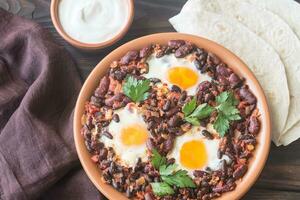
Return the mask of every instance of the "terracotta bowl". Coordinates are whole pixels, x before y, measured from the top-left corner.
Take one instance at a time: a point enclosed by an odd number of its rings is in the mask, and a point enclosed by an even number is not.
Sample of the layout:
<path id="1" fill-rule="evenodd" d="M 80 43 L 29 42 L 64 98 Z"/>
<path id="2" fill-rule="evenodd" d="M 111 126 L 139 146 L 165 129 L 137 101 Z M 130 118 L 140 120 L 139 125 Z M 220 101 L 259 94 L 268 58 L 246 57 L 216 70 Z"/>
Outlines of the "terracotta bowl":
<path id="1" fill-rule="evenodd" d="M 136 39 L 123 45 L 112 52 L 107 56 L 96 66 L 87 79 L 84 84 L 79 95 L 75 109 L 74 124 L 74 136 L 77 152 L 82 165 L 89 178 L 94 184 L 107 198 L 111 199 L 126 200 L 127 198 L 112 187 L 106 184 L 101 181 L 101 172 L 91 160 L 90 155 L 85 146 L 83 137 L 80 133 L 81 126 L 81 117 L 84 112 L 84 103 L 88 100 L 99 83 L 100 80 L 108 70 L 110 63 L 122 57 L 128 50 L 139 49 L 152 43 L 166 44 L 168 40 L 175 39 L 181 39 L 190 41 L 196 45 L 214 53 L 239 75 L 245 78 L 248 85 L 252 91 L 256 96 L 258 101 L 257 105 L 260 112 L 261 128 L 260 132 L 257 138 L 258 143 L 255 150 L 253 158 L 250 159 L 249 168 L 244 177 L 239 181 L 235 190 L 224 194 L 219 198 L 223 200 L 231 200 L 241 198 L 249 189 L 254 183 L 260 174 L 263 168 L 269 152 L 270 144 L 270 117 L 266 99 L 262 89 L 255 77 L 246 65 L 236 56 L 228 50 L 221 46 L 213 42 L 203 38 L 186 34 L 174 33 L 161 33 L 147 36 Z"/>
<path id="2" fill-rule="evenodd" d="M 60 35 L 69 43 L 74 46 L 81 49 L 90 50 L 100 49 L 109 46 L 113 44 L 122 38 L 127 32 L 129 28 L 132 23 L 134 15 L 134 4 L 133 0 L 124 0 L 128 2 L 129 7 L 129 14 L 125 24 L 118 34 L 117 34 L 110 39 L 104 42 L 98 43 L 84 43 L 74 39 L 67 34 L 61 26 L 58 14 L 58 9 L 59 1 L 61 0 L 51 0 L 51 4 L 50 8 L 51 18 L 55 28 Z"/>

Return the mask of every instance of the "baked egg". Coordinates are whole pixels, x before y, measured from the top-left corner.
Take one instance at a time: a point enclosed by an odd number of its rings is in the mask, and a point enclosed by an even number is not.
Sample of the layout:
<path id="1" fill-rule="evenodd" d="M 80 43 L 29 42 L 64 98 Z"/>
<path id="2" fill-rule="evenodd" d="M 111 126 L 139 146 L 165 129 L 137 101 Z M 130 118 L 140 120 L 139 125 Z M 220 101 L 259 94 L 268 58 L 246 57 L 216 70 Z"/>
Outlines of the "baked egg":
<path id="1" fill-rule="evenodd" d="M 197 69 L 193 62 L 186 58 L 176 58 L 173 53 L 169 55 L 165 55 L 159 58 L 156 58 L 155 55 L 150 55 L 147 61 L 149 69 L 148 73 L 143 76 L 149 78 L 156 78 L 160 79 L 163 83 L 167 83 L 169 86 L 174 85 L 179 86 L 182 90 L 186 90 L 189 95 L 195 95 L 197 87 L 201 82 L 206 81 L 210 81 L 213 79 L 206 74 L 201 74 Z"/>
<path id="2" fill-rule="evenodd" d="M 120 160 L 120 164 L 131 167 L 135 165 L 140 157 L 143 161 L 147 161 L 147 153 L 146 142 L 149 136 L 149 133 L 147 129 L 147 126 L 143 119 L 141 114 L 135 104 L 129 104 L 125 107 L 115 111 L 114 113 L 118 115 L 120 120 L 117 122 L 112 120 L 108 126 L 108 130 L 113 137 L 112 139 L 108 138 L 104 135 L 100 137 L 100 141 L 104 143 L 106 147 L 112 147 L 115 151 L 116 154 Z"/>
<path id="3" fill-rule="evenodd" d="M 204 128 L 198 126 L 194 126 L 191 130 L 187 132 L 183 135 L 176 138 L 173 149 L 169 154 L 169 157 L 175 158 L 175 162 L 178 166 L 178 169 L 182 169 L 187 170 L 190 175 L 192 175 L 194 170 L 207 170 L 207 167 L 213 170 L 218 170 L 220 167 L 220 163 L 223 158 L 226 162 L 230 162 L 230 158 L 226 155 L 223 155 L 221 159 L 218 158 L 217 153 L 220 141 L 221 140 L 217 138 L 210 140 L 203 136 L 201 132 Z"/>

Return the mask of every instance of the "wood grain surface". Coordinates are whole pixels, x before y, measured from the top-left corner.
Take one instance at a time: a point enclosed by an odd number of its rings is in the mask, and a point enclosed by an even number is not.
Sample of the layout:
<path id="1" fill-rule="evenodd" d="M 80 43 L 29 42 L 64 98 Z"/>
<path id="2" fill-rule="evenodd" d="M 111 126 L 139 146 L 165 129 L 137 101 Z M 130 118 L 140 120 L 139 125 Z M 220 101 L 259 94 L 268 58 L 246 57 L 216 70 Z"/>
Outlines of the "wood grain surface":
<path id="1" fill-rule="evenodd" d="M 129 31 L 123 39 L 116 44 L 112 46 L 96 52 L 86 52 L 76 49 L 65 42 L 57 33 L 52 24 L 49 12 L 50 0 L 0 0 L 0 7 L 4 8 L 15 14 L 34 20 L 50 31 L 59 44 L 65 47 L 73 57 L 77 63 L 78 69 L 83 80 L 84 80 L 98 62 L 110 52 L 117 47 L 126 42 L 141 36 L 153 33 L 175 31 L 168 22 L 168 19 L 178 13 L 186 0 L 135 0 L 135 16 L 134 21 Z M 248 200 L 256 199 L 277 200 L 296 200 L 300 199 L 300 139 L 286 147 L 276 147 L 272 144 L 268 161 L 259 179 L 249 192 L 245 195 L 243 199 Z"/>

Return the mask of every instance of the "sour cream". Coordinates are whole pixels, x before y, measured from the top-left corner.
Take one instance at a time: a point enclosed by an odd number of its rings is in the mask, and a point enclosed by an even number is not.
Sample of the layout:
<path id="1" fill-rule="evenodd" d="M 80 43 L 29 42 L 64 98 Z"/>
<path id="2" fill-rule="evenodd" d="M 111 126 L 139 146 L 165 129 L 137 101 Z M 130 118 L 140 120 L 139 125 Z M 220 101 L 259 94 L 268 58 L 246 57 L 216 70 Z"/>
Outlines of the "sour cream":
<path id="1" fill-rule="evenodd" d="M 118 34 L 124 27 L 128 18 L 129 12 L 129 8 L 128 1 L 124 0 L 61 0 L 59 4 L 58 11 L 59 20 L 62 27 L 67 34 L 74 39 L 81 42 L 91 44 L 104 42 L 112 38 Z"/>

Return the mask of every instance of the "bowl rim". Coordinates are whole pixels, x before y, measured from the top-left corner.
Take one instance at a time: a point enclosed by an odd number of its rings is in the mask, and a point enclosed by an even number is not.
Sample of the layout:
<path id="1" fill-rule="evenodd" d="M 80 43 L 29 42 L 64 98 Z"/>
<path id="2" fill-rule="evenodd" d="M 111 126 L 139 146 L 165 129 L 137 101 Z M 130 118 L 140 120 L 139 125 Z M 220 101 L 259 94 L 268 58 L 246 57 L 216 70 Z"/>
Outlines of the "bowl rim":
<path id="1" fill-rule="evenodd" d="M 152 43 L 160 43 L 157 41 L 164 41 L 164 43 L 172 39 L 180 39 L 187 40 L 217 55 L 221 60 L 229 65 L 228 61 L 232 62 L 229 67 L 233 70 L 241 76 L 241 72 L 246 79 L 246 82 L 257 98 L 257 106 L 259 107 L 261 126 L 260 132 L 257 137 L 258 144 L 257 145 L 254 153 L 248 165 L 248 170 L 241 180 L 237 181 L 237 187 L 232 191 L 224 193 L 222 195 L 219 199 L 226 200 L 239 199 L 246 193 L 255 182 L 259 176 L 266 162 L 269 153 L 271 141 L 271 129 L 270 114 L 266 98 L 262 88 L 253 74 L 244 62 L 229 50 L 222 46 L 210 40 L 198 36 L 187 34 L 170 32 L 166 33 L 161 33 L 153 34 L 141 37 L 128 42 L 114 50 L 98 63 L 92 71 L 84 83 L 77 100 L 74 115 L 73 127 L 74 129 L 74 137 L 76 149 L 81 163 L 85 171 L 90 179 L 99 190 L 109 199 L 129 199 L 110 186 L 101 181 L 101 172 L 91 160 L 90 155 L 84 145 L 84 140 L 80 132 L 81 126 L 81 119 L 84 107 L 84 102 L 86 102 L 98 84 L 100 79 L 109 68 L 108 64 L 124 55 L 127 51 L 135 49 L 135 47 L 141 48 Z M 224 57 L 227 61 L 225 62 Z M 92 91 L 87 90 L 92 89 Z"/>
<path id="2" fill-rule="evenodd" d="M 116 35 L 115 35 L 110 39 L 103 42 L 97 43 L 87 43 L 79 41 L 73 38 L 65 32 L 60 22 L 58 14 L 58 5 L 60 0 L 51 0 L 50 11 L 51 19 L 54 26 L 56 30 L 63 39 L 73 46 L 81 49 L 92 50 L 101 49 L 112 45 L 121 39 L 128 31 L 133 21 L 134 15 L 134 0 L 127 0 L 129 5 L 128 10 L 129 8 L 129 13 L 126 22 Z"/>

